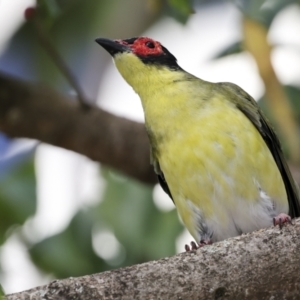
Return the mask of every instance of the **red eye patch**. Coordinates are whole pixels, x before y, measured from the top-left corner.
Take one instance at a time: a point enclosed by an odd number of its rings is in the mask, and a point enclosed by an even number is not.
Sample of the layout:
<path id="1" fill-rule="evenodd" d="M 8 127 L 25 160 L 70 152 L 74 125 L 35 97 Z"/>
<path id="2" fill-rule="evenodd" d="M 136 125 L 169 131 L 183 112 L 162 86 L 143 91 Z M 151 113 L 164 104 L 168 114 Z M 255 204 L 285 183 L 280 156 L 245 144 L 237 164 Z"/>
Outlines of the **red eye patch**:
<path id="1" fill-rule="evenodd" d="M 129 39 L 119 40 L 113 40 L 116 42 L 126 47 L 120 47 L 120 52 L 129 52 L 135 55 L 145 64 L 154 64 L 159 66 L 163 66 L 167 67 L 172 70 L 182 70 L 178 65 L 175 57 L 164 47 L 158 42 L 150 38 L 146 37 L 134 37 Z"/>
<path id="2" fill-rule="evenodd" d="M 163 54 L 163 50 L 161 44 L 158 42 L 146 37 L 139 37 L 141 38 L 137 38 L 133 43 L 134 44 L 129 45 L 132 50 L 133 53 L 140 56 L 156 55 L 160 55 Z"/>

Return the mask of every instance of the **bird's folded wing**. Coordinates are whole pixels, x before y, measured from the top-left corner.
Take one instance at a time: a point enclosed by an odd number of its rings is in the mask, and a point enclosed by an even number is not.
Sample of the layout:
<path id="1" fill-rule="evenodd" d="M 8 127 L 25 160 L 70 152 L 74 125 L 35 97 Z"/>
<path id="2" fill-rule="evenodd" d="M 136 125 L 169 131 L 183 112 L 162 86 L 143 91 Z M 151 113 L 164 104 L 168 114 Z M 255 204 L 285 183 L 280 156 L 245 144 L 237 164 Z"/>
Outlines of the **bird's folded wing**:
<path id="1" fill-rule="evenodd" d="M 224 89 L 224 90 L 229 97 L 231 97 L 233 103 L 236 103 L 236 107 L 242 111 L 249 119 L 253 123 L 260 133 L 271 152 L 278 167 L 285 185 L 286 190 L 288 198 L 289 206 L 289 212 L 292 217 L 299 217 L 300 213 L 299 192 L 285 160 L 281 148 L 280 143 L 277 136 L 274 131 L 269 124 L 267 120 L 263 115 L 261 111 L 252 97 L 239 87 L 233 83 L 218 83 L 219 86 Z M 238 98 L 235 102 L 234 98 Z"/>
<path id="2" fill-rule="evenodd" d="M 150 161 L 154 168 L 155 173 L 157 174 L 159 183 L 164 191 L 166 193 L 167 193 L 174 203 L 174 201 L 170 191 L 169 187 L 166 181 L 163 173 L 160 167 L 159 162 L 154 156 L 153 153 L 152 148 L 150 148 Z"/>

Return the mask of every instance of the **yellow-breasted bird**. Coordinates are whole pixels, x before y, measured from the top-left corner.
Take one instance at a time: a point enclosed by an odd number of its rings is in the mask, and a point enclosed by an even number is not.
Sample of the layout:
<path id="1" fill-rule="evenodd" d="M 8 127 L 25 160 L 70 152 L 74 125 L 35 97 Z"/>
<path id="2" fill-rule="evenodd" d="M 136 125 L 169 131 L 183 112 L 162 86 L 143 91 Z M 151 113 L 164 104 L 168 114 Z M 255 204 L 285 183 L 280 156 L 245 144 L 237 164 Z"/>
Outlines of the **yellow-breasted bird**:
<path id="1" fill-rule="evenodd" d="M 124 78 L 140 96 L 145 115 L 145 123 L 151 146 L 151 160 L 160 183 L 165 192 L 172 198 L 183 222 L 198 244 L 191 243 L 192 249 L 214 242 L 269 226 L 290 222 L 292 218 L 300 216 L 300 209 L 298 191 L 283 156 L 278 138 L 264 117 L 255 100 L 236 84 L 224 82 L 216 83 L 204 81 L 186 72 L 178 65 L 175 57 L 158 42 L 146 37 L 138 37 L 122 40 L 113 40 L 101 38 L 95 40 L 112 55 L 117 68 Z M 187 252 L 191 248 L 186 245 Z"/>

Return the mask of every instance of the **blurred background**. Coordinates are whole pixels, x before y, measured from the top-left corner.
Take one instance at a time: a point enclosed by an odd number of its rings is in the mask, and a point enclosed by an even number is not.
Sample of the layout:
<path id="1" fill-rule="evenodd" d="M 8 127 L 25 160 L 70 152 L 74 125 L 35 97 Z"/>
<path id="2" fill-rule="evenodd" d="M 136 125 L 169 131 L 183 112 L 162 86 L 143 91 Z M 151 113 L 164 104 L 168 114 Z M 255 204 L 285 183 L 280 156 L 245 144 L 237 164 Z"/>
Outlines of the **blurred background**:
<path id="1" fill-rule="evenodd" d="M 295 169 L 300 162 L 298 126 L 300 107 L 300 1 L 282 0 L 249 1 L 245 0 L 228 1 L 148 0 L 103 1 L 83 0 L 6 0 L 0 0 L 0 71 L 28 81 L 44 83 L 63 93 L 74 93 L 38 41 L 36 31 L 25 21 L 24 12 L 27 7 L 36 6 L 42 17 L 41 21 L 46 33 L 71 69 L 88 98 L 104 109 L 143 123 L 142 109 L 138 98 L 117 72 L 109 55 L 94 42 L 96 37 L 123 38 L 144 35 L 157 39 L 176 56 L 182 68 L 207 81 L 229 81 L 238 84 L 257 100 L 273 123 L 282 140 L 286 154 Z M 184 244 L 192 240 L 179 221 L 172 202 L 163 192 L 159 186 L 151 186 L 134 180 L 76 153 L 28 139 L 12 139 L 0 132 L 0 281 L 5 293 L 12 293 L 50 282 L 54 278 L 72 277 L 94 273 L 170 256 L 184 250 Z"/>

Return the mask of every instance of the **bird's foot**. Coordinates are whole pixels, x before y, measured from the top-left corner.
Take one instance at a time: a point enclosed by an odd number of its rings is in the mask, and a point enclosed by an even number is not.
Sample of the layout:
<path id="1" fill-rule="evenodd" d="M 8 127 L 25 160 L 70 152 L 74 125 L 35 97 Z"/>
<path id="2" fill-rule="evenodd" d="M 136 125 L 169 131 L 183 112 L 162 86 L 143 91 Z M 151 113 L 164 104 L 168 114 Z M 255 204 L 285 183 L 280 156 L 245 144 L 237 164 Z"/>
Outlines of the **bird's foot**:
<path id="1" fill-rule="evenodd" d="M 280 214 L 273 218 L 273 222 L 274 226 L 279 225 L 279 228 L 282 229 L 283 224 L 288 223 L 292 224 L 292 220 L 290 216 L 284 213 L 280 213 Z"/>
<path id="2" fill-rule="evenodd" d="M 212 241 L 210 240 L 201 240 L 197 245 L 193 240 L 188 246 L 186 243 L 185 248 L 186 252 L 193 251 L 191 250 L 196 250 L 204 246 L 212 244 Z"/>

